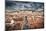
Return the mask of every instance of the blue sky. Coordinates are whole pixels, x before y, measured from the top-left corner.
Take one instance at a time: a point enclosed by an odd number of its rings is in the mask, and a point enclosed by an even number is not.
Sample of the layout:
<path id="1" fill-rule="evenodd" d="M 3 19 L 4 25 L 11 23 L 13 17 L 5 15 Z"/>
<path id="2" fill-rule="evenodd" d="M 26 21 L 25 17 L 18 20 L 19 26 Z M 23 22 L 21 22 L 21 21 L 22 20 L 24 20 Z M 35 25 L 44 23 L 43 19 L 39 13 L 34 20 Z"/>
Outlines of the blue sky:
<path id="1" fill-rule="evenodd" d="M 19 1 L 6 1 L 6 8 L 13 9 L 21 8 L 20 9 L 26 8 L 30 8 L 36 10 L 34 9 L 39 9 L 39 8 L 43 9 L 44 7 L 44 3 L 38 2 L 25 2 L 21 1 L 23 2 Z"/>

